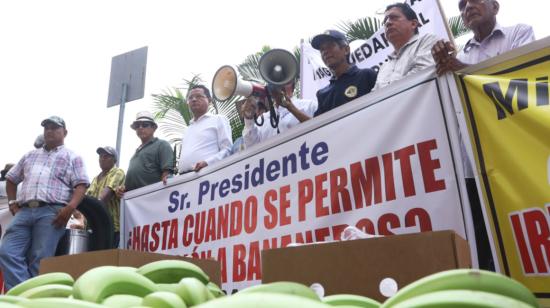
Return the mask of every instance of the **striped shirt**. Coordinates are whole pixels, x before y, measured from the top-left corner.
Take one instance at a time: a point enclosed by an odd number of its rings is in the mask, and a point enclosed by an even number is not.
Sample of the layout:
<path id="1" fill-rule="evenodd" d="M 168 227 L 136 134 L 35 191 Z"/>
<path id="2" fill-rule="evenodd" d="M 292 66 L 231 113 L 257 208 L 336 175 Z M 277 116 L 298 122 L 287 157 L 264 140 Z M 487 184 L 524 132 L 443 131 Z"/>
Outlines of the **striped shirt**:
<path id="1" fill-rule="evenodd" d="M 116 167 L 112 167 L 106 175 L 99 179 L 100 174 L 93 179 L 91 184 L 87 191 L 87 195 L 92 196 L 99 199 L 102 192 L 106 187 L 110 189 L 113 193 L 113 196 L 106 204 L 109 212 L 113 220 L 114 230 L 115 232 L 119 232 L 120 204 L 120 198 L 118 198 L 114 192 L 120 186 L 124 184 L 125 176 L 124 171 L 121 169 Z"/>
<path id="2" fill-rule="evenodd" d="M 49 151 L 44 148 L 37 149 L 25 154 L 21 160 L 9 171 L 5 177 L 16 185 L 22 182 L 21 188 L 18 192 L 18 200 L 20 204 L 33 200 L 37 200 L 49 203 L 55 203 L 66 204 L 70 201 L 73 192 L 73 188 L 80 184 L 89 185 L 89 181 L 87 176 L 82 158 L 67 148 L 63 145 Z"/>

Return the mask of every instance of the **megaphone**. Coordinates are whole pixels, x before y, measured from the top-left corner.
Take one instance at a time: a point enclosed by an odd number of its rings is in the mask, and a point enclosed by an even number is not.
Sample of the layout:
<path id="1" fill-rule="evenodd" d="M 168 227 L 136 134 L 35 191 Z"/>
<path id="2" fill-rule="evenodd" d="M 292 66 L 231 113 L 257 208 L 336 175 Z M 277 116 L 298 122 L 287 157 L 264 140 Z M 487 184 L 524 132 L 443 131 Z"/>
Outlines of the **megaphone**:
<path id="1" fill-rule="evenodd" d="M 299 67 L 296 59 L 293 54 L 286 50 L 282 49 L 273 49 L 263 54 L 261 58 L 260 57 L 258 68 L 261 76 L 269 85 L 278 87 L 283 86 L 294 80 L 297 76 Z"/>
<path id="2" fill-rule="evenodd" d="M 243 80 L 239 78 L 236 69 L 229 65 L 224 65 L 217 70 L 213 78 L 212 85 L 212 89 L 214 98 L 219 101 L 226 101 L 237 95 L 247 97 L 251 96 L 266 97 L 266 91 L 265 86 L 248 81 Z"/>

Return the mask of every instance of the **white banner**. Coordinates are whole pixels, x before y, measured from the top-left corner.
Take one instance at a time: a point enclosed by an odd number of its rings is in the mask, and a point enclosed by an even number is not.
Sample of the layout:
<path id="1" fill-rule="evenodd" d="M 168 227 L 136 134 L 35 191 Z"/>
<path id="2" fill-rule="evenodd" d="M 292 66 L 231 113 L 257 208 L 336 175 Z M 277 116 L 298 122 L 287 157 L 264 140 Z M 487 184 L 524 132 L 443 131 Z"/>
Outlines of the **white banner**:
<path id="1" fill-rule="evenodd" d="M 233 156 L 196 174 L 189 174 L 171 179 L 167 187 L 159 183 L 126 193 L 123 208 L 123 242 L 131 249 L 172 254 L 217 258 L 222 264 L 223 287 L 230 292 L 261 282 L 260 250 L 269 248 L 284 247 L 291 243 L 306 243 L 338 240 L 343 229 L 349 224 L 372 234 L 387 235 L 451 229 L 468 240 L 462 209 L 469 207 L 460 196 L 457 178 L 461 178 L 461 166 L 454 116 L 447 108 L 452 105 L 447 93 L 439 86 L 440 82 L 431 71 L 415 75 L 380 91 L 364 96 L 333 111 L 305 123 L 264 143 Z M 444 118 L 450 118 L 452 123 L 446 123 Z"/>
<path id="2" fill-rule="evenodd" d="M 350 63 L 354 63 L 360 68 L 371 68 L 378 72 L 380 66 L 387 61 L 389 55 L 394 49 L 385 36 L 383 27 L 382 27 L 367 40 L 355 40 L 350 43 L 351 54 L 349 59 Z M 328 85 L 332 74 L 322 61 L 319 51 L 315 50 L 309 43 L 303 41 L 302 46 L 301 68 L 302 88 L 302 97 L 312 99 L 316 97 L 316 91 Z M 442 39 L 450 40 L 447 28 L 447 23 L 441 10 L 439 5 L 438 0 L 407 0 L 411 7 L 417 14 L 421 26 L 419 29 L 420 34 L 426 33 L 430 33 Z"/>

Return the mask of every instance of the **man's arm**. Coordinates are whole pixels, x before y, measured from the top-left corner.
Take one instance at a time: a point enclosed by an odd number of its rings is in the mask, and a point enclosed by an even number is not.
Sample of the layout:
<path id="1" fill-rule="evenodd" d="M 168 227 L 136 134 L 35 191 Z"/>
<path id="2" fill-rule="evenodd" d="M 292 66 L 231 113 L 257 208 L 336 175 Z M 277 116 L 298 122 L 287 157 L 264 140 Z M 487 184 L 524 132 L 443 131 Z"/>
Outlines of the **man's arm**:
<path id="1" fill-rule="evenodd" d="M 84 198 L 86 191 L 86 184 L 82 183 L 83 184 L 79 184 L 74 188 L 72 197 L 68 204 L 61 209 L 56 217 L 52 223 L 57 228 L 65 227 L 73 212 Z"/>
<path id="2" fill-rule="evenodd" d="M 417 49 L 417 53 L 414 55 L 413 64 L 410 69 L 405 75 L 406 76 L 413 74 L 425 68 L 435 65 L 434 58 L 431 53 L 432 47 L 436 44 L 438 40 L 434 35 L 430 34 L 425 34 L 419 38 L 419 45 Z"/>
<path id="3" fill-rule="evenodd" d="M 8 200 L 16 200 L 17 192 L 17 185 L 12 182 L 11 180 L 7 179 L 6 182 L 6 191 L 8 198 Z M 18 202 L 13 204 L 9 205 L 9 209 L 13 216 L 14 215 L 19 211 L 19 206 Z"/>
<path id="4" fill-rule="evenodd" d="M 217 142 L 219 150 L 216 154 L 210 157 L 204 159 L 203 163 L 204 161 L 208 166 L 215 162 L 221 160 L 226 157 L 230 155 L 231 151 L 232 143 L 232 131 L 228 119 L 224 116 L 219 116 L 217 119 L 218 123 L 217 124 Z"/>
<path id="5" fill-rule="evenodd" d="M 448 41 L 439 40 L 433 45 L 432 50 L 432 55 L 436 64 L 436 70 L 438 75 L 442 75 L 448 72 L 454 72 L 462 69 L 469 66 L 457 59 L 456 54 L 456 49 L 452 43 Z"/>
<path id="6" fill-rule="evenodd" d="M 311 119 L 312 117 L 296 107 L 291 99 L 286 93 L 284 94 L 286 103 L 284 104 L 279 104 L 284 107 L 301 123 Z M 315 111 L 316 110 L 312 111 L 315 112 Z"/>

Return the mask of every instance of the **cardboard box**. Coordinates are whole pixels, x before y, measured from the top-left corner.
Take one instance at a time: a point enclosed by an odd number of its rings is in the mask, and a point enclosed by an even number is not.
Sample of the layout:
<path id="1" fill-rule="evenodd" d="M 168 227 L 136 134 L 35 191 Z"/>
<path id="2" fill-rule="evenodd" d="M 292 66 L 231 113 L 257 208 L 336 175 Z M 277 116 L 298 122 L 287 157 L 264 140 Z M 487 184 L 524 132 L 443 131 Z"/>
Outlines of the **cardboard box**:
<path id="1" fill-rule="evenodd" d="M 120 249 L 112 249 L 108 250 L 101 250 L 72 255 L 68 255 L 46 258 L 41 261 L 39 273 L 42 274 L 52 272 L 64 272 L 68 273 L 76 279 L 85 272 L 90 269 L 95 267 L 107 265 L 139 267 L 150 262 L 167 259 L 177 259 L 187 261 L 195 264 L 203 269 L 214 283 L 221 286 L 221 266 L 219 262 L 215 260 L 206 260 L 187 258 L 179 256 Z"/>
<path id="2" fill-rule="evenodd" d="M 314 283 L 320 283 L 323 287 L 326 295 L 343 293 L 363 295 L 383 302 L 386 298 L 379 290 L 381 281 L 386 278 L 391 278 L 395 280 L 399 289 L 414 281 L 431 274 L 446 270 L 460 268 L 471 268 L 471 262 L 468 242 L 451 231 L 438 231 L 404 235 L 397 235 L 385 237 L 338 242 L 326 243 L 276 249 L 262 251 L 262 282 L 266 283 L 278 281 L 293 281 L 302 283 L 309 286 Z"/>

